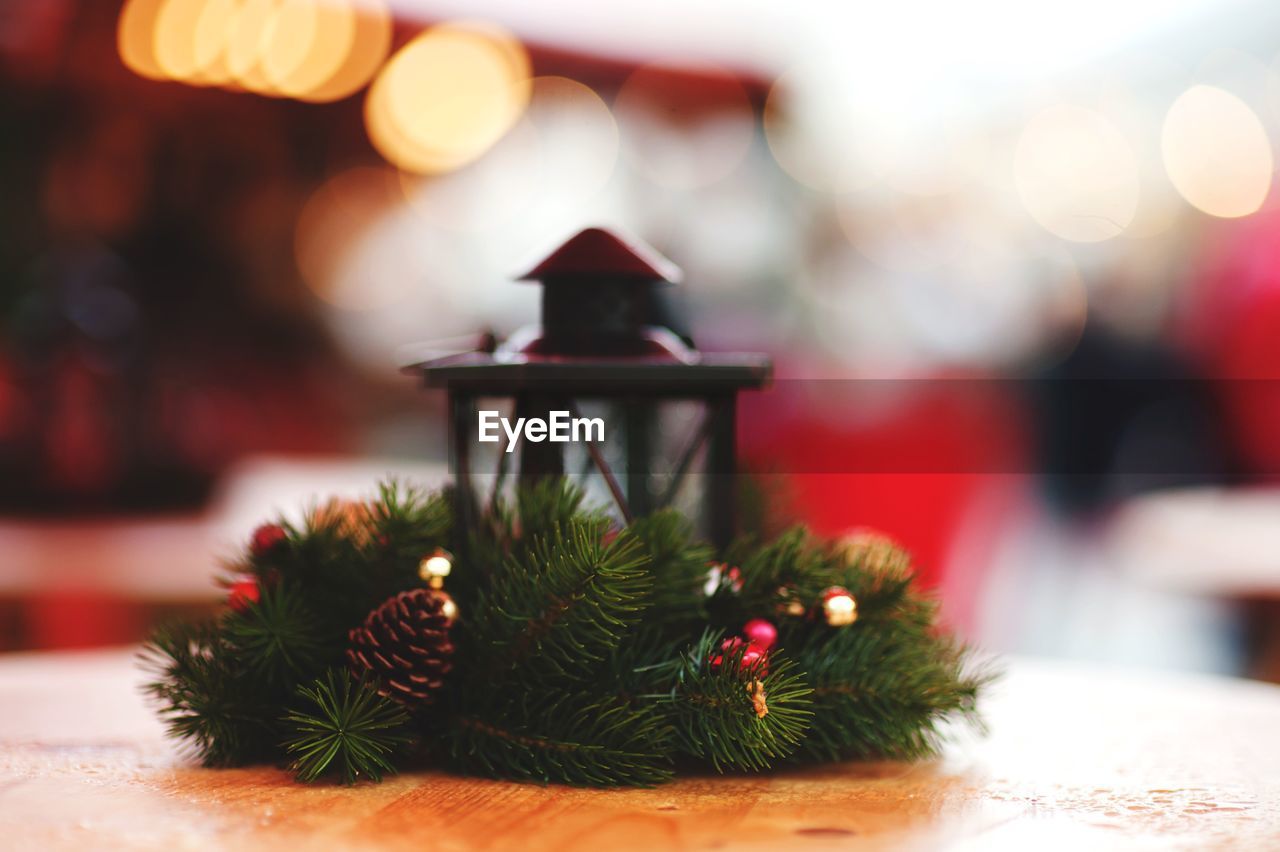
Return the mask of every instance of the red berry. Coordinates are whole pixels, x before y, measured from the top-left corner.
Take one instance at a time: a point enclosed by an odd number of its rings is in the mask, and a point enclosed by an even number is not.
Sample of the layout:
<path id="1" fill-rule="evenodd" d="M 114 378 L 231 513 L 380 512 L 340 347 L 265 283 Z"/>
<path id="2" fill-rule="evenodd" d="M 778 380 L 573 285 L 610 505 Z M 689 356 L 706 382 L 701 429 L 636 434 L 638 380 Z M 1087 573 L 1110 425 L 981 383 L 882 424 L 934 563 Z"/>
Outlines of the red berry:
<path id="1" fill-rule="evenodd" d="M 245 612 L 252 604 L 259 602 L 261 593 L 259 585 L 255 578 L 248 577 L 235 580 L 230 586 L 227 600 L 229 607 L 238 612 Z"/>
<path id="2" fill-rule="evenodd" d="M 767 673 L 767 655 L 765 651 L 750 645 L 743 639 L 739 637 L 731 637 L 724 640 L 721 645 L 721 653 L 713 655 L 710 660 L 712 670 L 718 670 L 724 663 L 726 656 L 732 657 L 741 651 L 740 670 L 753 670 L 761 674 Z"/>
<path id="3" fill-rule="evenodd" d="M 260 526 L 253 532 L 251 542 L 251 551 L 254 557 L 262 558 L 267 555 L 279 545 L 287 539 L 287 534 L 283 527 L 278 524 L 268 523 Z"/>
<path id="4" fill-rule="evenodd" d="M 743 632 L 752 647 L 765 651 L 773 647 L 777 640 L 777 629 L 772 623 L 764 619 L 752 619 L 744 625 Z"/>
<path id="5" fill-rule="evenodd" d="M 767 674 L 768 667 L 767 662 L 767 656 L 764 651 L 754 648 L 750 648 L 742 655 L 741 668 L 744 670 L 751 670 L 759 674 Z"/>

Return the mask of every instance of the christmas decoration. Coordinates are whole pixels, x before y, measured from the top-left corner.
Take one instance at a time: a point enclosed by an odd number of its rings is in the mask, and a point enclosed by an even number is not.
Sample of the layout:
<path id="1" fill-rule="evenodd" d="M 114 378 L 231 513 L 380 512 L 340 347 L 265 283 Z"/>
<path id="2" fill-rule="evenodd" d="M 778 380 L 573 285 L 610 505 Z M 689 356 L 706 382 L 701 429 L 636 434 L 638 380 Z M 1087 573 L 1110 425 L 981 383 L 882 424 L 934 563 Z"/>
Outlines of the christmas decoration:
<path id="1" fill-rule="evenodd" d="M 261 525 L 253 531 L 251 543 L 251 553 L 258 558 L 265 558 L 278 546 L 287 540 L 287 532 L 282 525 L 275 523 L 267 523 Z"/>
<path id="2" fill-rule="evenodd" d="M 776 644 L 778 633 L 777 628 L 770 622 L 764 619 L 752 619 L 744 625 L 743 632 L 751 646 L 762 651 L 767 651 Z"/>
<path id="3" fill-rule="evenodd" d="M 757 717 L 761 719 L 768 715 L 769 709 L 768 710 L 767 697 L 763 682 L 758 679 L 753 679 L 745 686 L 752 703 L 752 707 Z"/>
<path id="4" fill-rule="evenodd" d="M 723 563 L 712 562 L 708 564 L 709 568 L 703 589 L 705 595 L 712 596 L 723 586 L 735 592 L 741 591 L 743 584 L 740 568 Z"/>
<path id="5" fill-rule="evenodd" d="M 253 604 L 258 602 L 261 594 L 257 578 L 252 576 L 241 576 L 232 580 L 228 588 L 227 604 L 234 610 L 238 612 L 244 612 Z"/>
<path id="6" fill-rule="evenodd" d="M 441 613 L 450 624 L 458 617 L 458 608 L 453 598 L 443 591 L 444 580 L 452 572 L 452 555 L 443 549 L 437 548 L 433 553 L 423 559 L 419 566 L 419 577 L 427 582 L 430 588 L 436 591 L 436 595 L 441 601 Z"/>
<path id="7" fill-rule="evenodd" d="M 858 618 L 857 604 L 853 596 L 843 586 L 833 586 L 823 591 L 822 602 L 823 613 L 827 624 L 834 627 L 841 627 L 853 624 Z"/>
<path id="8" fill-rule="evenodd" d="M 976 697 L 989 676 L 972 665 L 969 652 L 936 629 L 934 604 L 911 587 L 910 562 L 897 547 L 862 542 L 836 546 L 795 527 L 768 541 L 736 537 L 735 398 L 740 390 L 764 385 L 771 369 L 763 356 L 701 354 L 663 325 L 656 309 L 658 284 L 678 280 L 679 272 L 650 250 L 595 229 L 581 233 L 526 277 L 543 283 L 543 322 L 497 347 L 417 364 L 426 385 L 448 391 L 453 484 L 434 495 L 391 481 L 370 501 L 330 500 L 296 526 L 279 522 L 259 528 L 234 570 L 248 574 L 216 619 L 157 630 L 143 653 L 154 676 L 148 688 L 169 731 L 210 767 L 289 759 L 299 780 L 378 778 L 400 767 L 429 760 L 454 771 L 515 780 L 595 786 L 655 786 L 692 763 L 723 771 L 761 771 L 788 764 L 866 757 L 915 758 L 935 753 L 949 719 L 976 719 Z M 585 491 L 566 478 L 566 443 L 520 440 L 516 484 L 504 480 L 512 446 L 499 448 L 493 492 L 479 495 L 472 477 L 479 400 L 513 396 L 516 418 L 549 420 L 552 409 L 576 419 L 576 398 L 591 398 L 618 416 L 627 478 L 623 487 L 594 441 L 581 442 L 574 467 L 597 472 L 611 498 L 612 508 L 585 505 Z M 701 404 L 702 421 L 668 477 L 648 476 L 663 453 L 658 405 L 676 400 Z M 682 483 L 701 459 L 709 475 Z M 693 516 L 670 509 L 678 494 Z"/>
<path id="9" fill-rule="evenodd" d="M 391 760 L 397 751 L 411 741 L 405 729 L 410 718 L 401 707 L 382 696 L 370 685 L 362 681 L 353 681 L 342 673 L 331 671 L 313 686 L 299 688 L 300 705 L 285 717 L 297 732 L 285 744 L 285 751 L 293 757 L 291 766 L 300 781 L 312 781 L 334 768 L 345 783 L 350 784 L 361 778 L 379 781 L 383 775 L 396 772 Z"/>
<path id="10" fill-rule="evenodd" d="M 372 778 L 430 759 L 456 771 L 513 779 L 598 786 L 657 784 L 692 760 L 720 770 L 762 770 L 787 764 L 861 757 L 915 758 L 935 753 L 945 719 L 972 716 L 985 675 L 971 666 L 968 652 L 936 630 L 932 603 L 911 589 L 910 575 L 897 563 L 873 571 L 798 528 L 766 542 L 739 541 L 724 558 L 738 573 L 704 594 L 709 552 L 688 519 L 669 509 L 638 518 L 606 542 L 610 521 L 561 477 L 522 487 L 511 502 L 500 498 L 479 515 L 482 533 L 466 532 L 453 520 L 451 497 L 390 483 L 366 506 L 370 548 L 335 532 L 332 516 L 314 516 L 286 533 L 289 544 L 260 559 L 251 542 L 242 565 L 257 582 L 258 600 L 245 596 L 210 622 L 171 626 L 156 633 L 145 652 L 154 677 L 149 689 L 169 730 L 211 767 L 288 759 L 300 780 Z M 857 621 L 832 631 L 824 618 L 772 618 L 781 590 L 813 609 L 857 612 Z M 445 575 L 464 617 L 447 614 Z"/>
<path id="11" fill-rule="evenodd" d="M 786 588 L 780 588 L 777 593 L 779 602 L 776 608 L 778 614 L 791 617 L 803 617 L 807 611 L 806 605 L 796 596 L 794 591 Z"/>
<path id="12" fill-rule="evenodd" d="M 721 653 L 714 655 L 711 659 L 711 667 L 717 670 L 724 665 L 726 659 L 730 660 L 737 667 L 767 673 L 767 655 L 765 650 L 754 646 L 737 637 L 726 639 L 721 643 Z"/>
<path id="13" fill-rule="evenodd" d="M 433 589 L 415 589 L 398 593 L 370 613 L 361 626 L 352 630 L 349 635 L 348 663 L 356 677 L 374 676 L 381 694 L 413 707 L 431 704 L 451 669 L 454 650 L 449 633 L 454 618 L 446 609 L 453 603 L 445 594 Z"/>

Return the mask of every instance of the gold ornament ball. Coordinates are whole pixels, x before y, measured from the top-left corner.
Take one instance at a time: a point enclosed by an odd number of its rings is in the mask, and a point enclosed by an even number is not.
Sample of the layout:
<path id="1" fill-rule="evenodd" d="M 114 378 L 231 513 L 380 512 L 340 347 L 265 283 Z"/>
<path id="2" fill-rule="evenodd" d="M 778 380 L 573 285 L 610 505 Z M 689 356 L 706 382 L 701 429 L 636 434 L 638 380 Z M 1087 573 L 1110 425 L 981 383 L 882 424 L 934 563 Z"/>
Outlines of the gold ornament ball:
<path id="1" fill-rule="evenodd" d="M 432 588 L 439 589 L 443 587 L 444 580 L 452 571 L 452 555 L 442 549 L 438 549 L 421 560 L 419 567 L 419 577 L 428 583 Z"/>
<path id="2" fill-rule="evenodd" d="M 843 587 L 833 586 L 825 591 L 823 595 L 823 613 L 828 625 L 834 627 L 839 627 L 851 625 L 857 620 L 858 615 L 856 602 L 852 595 Z"/>
<path id="3" fill-rule="evenodd" d="M 440 592 L 444 599 L 441 608 L 441 612 L 451 625 L 457 620 L 459 612 L 455 601 L 446 593 Z"/>

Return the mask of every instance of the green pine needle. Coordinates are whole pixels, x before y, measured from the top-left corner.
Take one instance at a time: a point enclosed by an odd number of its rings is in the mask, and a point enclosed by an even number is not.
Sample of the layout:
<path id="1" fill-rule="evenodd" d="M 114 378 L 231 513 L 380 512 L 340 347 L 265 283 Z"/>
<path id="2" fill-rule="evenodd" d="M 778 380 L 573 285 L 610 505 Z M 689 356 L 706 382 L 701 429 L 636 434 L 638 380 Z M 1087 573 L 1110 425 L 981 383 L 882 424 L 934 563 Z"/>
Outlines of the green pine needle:
<path id="1" fill-rule="evenodd" d="M 300 781 L 312 782 L 329 773 L 336 773 L 348 786 L 363 777 L 376 781 L 397 770 L 393 762 L 411 741 L 406 731 L 410 717 L 401 705 L 379 694 L 373 685 L 363 680 L 355 680 L 345 670 L 331 669 L 326 676 L 298 689 L 299 706 L 283 718 L 292 733 L 283 745 L 293 757 L 291 768 Z"/>
<path id="2" fill-rule="evenodd" d="M 762 667 L 743 664 L 744 645 L 728 653 L 721 648 L 722 634 L 709 631 L 682 656 L 671 695 L 662 702 L 670 706 L 681 750 L 710 762 L 719 772 L 728 769 L 763 770 L 791 754 L 802 741 L 811 721 L 811 691 L 792 661 L 773 651 L 769 656 L 767 674 Z M 757 680 L 762 683 L 769 713 L 762 717 L 757 714 L 748 687 Z"/>
<path id="3" fill-rule="evenodd" d="M 797 646 L 797 658 L 804 668 L 806 681 L 813 688 L 814 722 L 797 758 L 810 761 L 881 758 L 914 760 L 936 755 L 943 741 L 944 721 L 957 716 L 975 723 L 977 694 L 995 675 L 970 664 L 967 649 L 909 621 L 883 621 L 812 633 L 806 642 Z"/>
<path id="4" fill-rule="evenodd" d="M 329 646 L 320 622 L 309 609 L 302 595 L 295 586 L 264 589 L 259 601 L 252 603 L 240 612 L 230 612 L 223 618 L 222 635 L 240 654 L 245 665 L 271 684 L 292 683 L 303 677 L 313 675 L 322 667 Z"/>
<path id="5" fill-rule="evenodd" d="M 650 787 L 669 780 L 673 773 L 671 757 L 671 729 L 662 714 L 635 707 L 623 697 L 615 694 L 594 695 L 579 688 L 564 692 L 544 688 L 541 695 L 501 697 L 476 703 L 489 706 L 489 714 L 455 715 L 448 733 L 449 752 L 455 767 L 463 772 L 501 778 L 597 787 L 628 786 Z"/>
<path id="6" fill-rule="evenodd" d="M 522 669 L 524 677 L 574 678 L 589 675 L 593 666 L 607 655 L 638 620 L 652 582 L 645 568 L 647 557 L 637 538 L 625 531 L 609 544 L 603 543 L 604 521 L 588 519 L 575 521 L 536 539 L 521 555 L 509 557 L 494 578 L 491 590 L 480 596 L 462 625 L 479 654 L 477 675 L 483 679 L 500 670 Z"/>
<path id="7" fill-rule="evenodd" d="M 529 539 L 550 534 L 575 520 L 599 516 L 599 512 L 588 512 L 581 509 L 586 494 L 582 489 L 563 477 L 543 479 L 521 487 L 516 491 L 515 508 L 522 535 Z"/>
<path id="8" fill-rule="evenodd" d="M 714 551 L 711 547 L 695 538 L 692 522 L 674 509 L 663 509 L 634 522 L 629 529 L 644 545 L 650 558 L 649 571 L 653 578 L 649 619 L 675 624 L 695 625 L 705 623 L 707 616 L 703 586 Z"/>
<path id="9" fill-rule="evenodd" d="M 155 678 L 143 688 L 157 708 L 170 736 L 186 744 L 205 766 L 233 766 L 271 757 L 275 735 L 272 709 L 276 696 L 249 677 L 240 665 L 238 655 L 213 622 L 200 622 L 158 628 L 139 654 L 142 664 Z"/>

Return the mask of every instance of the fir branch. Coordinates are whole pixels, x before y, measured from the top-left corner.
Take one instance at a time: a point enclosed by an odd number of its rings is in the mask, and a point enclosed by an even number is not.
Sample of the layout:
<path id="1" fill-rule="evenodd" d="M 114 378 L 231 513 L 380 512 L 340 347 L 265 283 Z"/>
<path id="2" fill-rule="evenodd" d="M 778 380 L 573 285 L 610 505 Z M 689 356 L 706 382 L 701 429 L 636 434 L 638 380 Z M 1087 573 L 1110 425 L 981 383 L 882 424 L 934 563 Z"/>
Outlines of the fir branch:
<path id="1" fill-rule="evenodd" d="M 735 629 L 747 619 L 775 611 L 783 595 L 805 601 L 816 601 L 821 595 L 823 590 L 836 582 L 833 573 L 834 557 L 818 546 L 803 527 L 793 527 L 772 541 L 760 546 L 748 540 L 736 542 L 727 556 L 740 570 L 741 589 L 735 588 L 735 582 L 727 576 L 722 576 L 720 584 L 706 603 L 714 625 Z"/>
<path id="2" fill-rule="evenodd" d="M 241 612 L 231 611 L 224 616 L 221 625 L 221 635 L 236 652 L 245 668 L 272 685 L 286 683 L 290 689 L 298 680 L 314 676 L 336 652 L 326 637 L 319 620 L 310 610 L 297 586 L 281 586 L 273 589 L 269 587 L 262 592 L 260 600 L 249 605 Z"/>
<path id="3" fill-rule="evenodd" d="M 714 551 L 711 547 L 695 539 L 692 522 L 675 510 L 665 509 L 636 520 L 629 529 L 644 544 L 649 556 L 649 572 L 654 579 L 650 599 L 650 621 L 669 623 L 704 623 L 706 619 L 704 584 Z"/>
<path id="4" fill-rule="evenodd" d="M 299 526 L 280 521 L 287 533 L 287 544 L 258 559 L 251 558 L 252 567 L 266 586 L 276 582 L 298 589 L 327 634 L 340 636 L 359 623 L 372 608 L 394 594 L 419 585 L 418 566 L 423 556 L 450 543 L 453 513 L 444 494 L 431 494 L 393 479 L 380 484 L 377 499 L 361 505 L 353 532 L 353 520 L 341 512 L 313 506 Z"/>
<path id="5" fill-rule="evenodd" d="M 600 512 L 584 512 L 582 506 L 585 496 L 584 490 L 564 477 L 548 477 L 520 487 L 516 492 L 515 507 L 519 525 L 519 535 L 530 541 L 536 538 L 552 534 L 556 529 L 565 527 L 572 521 L 586 517 L 601 518 Z"/>
<path id="6" fill-rule="evenodd" d="M 671 714 L 679 748 L 688 754 L 709 761 L 719 772 L 728 769 L 762 770 L 792 753 L 803 739 L 810 722 L 810 690 L 793 663 L 775 652 L 769 656 L 767 674 L 763 665 L 749 666 L 743 664 L 744 646 L 728 653 L 721 650 L 722 634 L 708 631 L 681 658 L 673 688 L 668 696 L 653 696 Z M 767 714 L 761 716 L 753 699 L 757 680 L 767 703 Z M 712 661 L 715 656 L 721 657 L 718 665 Z"/>
<path id="7" fill-rule="evenodd" d="M 411 583 L 415 578 L 418 562 L 425 555 L 448 542 L 453 524 L 453 511 L 448 496 L 443 492 L 432 494 L 392 477 L 378 485 L 378 498 L 371 505 L 371 519 L 376 534 L 370 539 L 379 557 L 390 557 L 400 563 L 409 576 L 401 578 Z"/>
<path id="8" fill-rule="evenodd" d="M 815 720 L 797 759 L 826 761 L 878 757 L 916 759 L 935 755 L 942 743 L 943 722 L 954 715 L 977 725 L 976 700 L 980 691 L 995 675 L 970 664 L 971 653 L 959 643 L 935 635 L 930 627 L 910 620 L 856 624 L 835 630 L 815 630 L 795 651 L 813 693 Z"/>
<path id="9" fill-rule="evenodd" d="M 580 786 L 652 786 L 670 779 L 673 772 L 669 756 L 671 730 L 660 713 L 632 708 L 626 700 L 616 695 L 591 696 L 577 688 L 570 692 L 498 697 L 485 713 L 455 714 L 447 735 L 450 758 L 457 769 L 468 774 Z"/>
<path id="10" fill-rule="evenodd" d="M 636 538 L 625 531 L 607 546 L 602 541 L 604 521 L 574 520 L 537 539 L 519 555 L 508 557 L 489 590 L 479 596 L 471 616 L 462 623 L 479 659 L 473 661 L 475 677 L 482 680 L 519 667 L 533 676 L 584 676 L 616 646 L 628 628 L 637 623 L 651 580 L 645 571 L 646 555 Z"/>
<path id="11" fill-rule="evenodd" d="M 268 758 L 274 754 L 275 730 L 272 709 L 276 695 L 244 675 L 236 649 L 229 644 L 213 621 L 157 628 L 139 655 L 142 664 L 155 678 L 143 688 L 156 705 L 169 735 L 185 743 L 205 766 L 232 766 Z"/>
<path id="12" fill-rule="evenodd" d="M 283 720 L 291 731 L 284 748 L 294 757 L 290 767 L 300 781 L 311 782 L 328 773 L 335 773 L 348 785 L 363 777 L 376 781 L 397 770 L 393 762 L 400 750 L 411 742 L 406 730 L 410 717 L 401 705 L 378 694 L 373 685 L 363 680 L 356 680 L 344 669 L 330 669 L 324 677 L 298 689 L 299 704 Z"/>
<path id="13" fill-rule="evenodd" d="M 930 599 L 912 592 L 913 574 L 911 554 L 888 540 L 852 550 L 846 545 L 838 544 L 826 551 L 829 564 L 828 574 L 833 584 L 844 586 L 854 597 L 858 604 L 859 619 L 865 623 L 881 619 L 908 619 L 919 625 L 932 624 L 936 614 L 936 608 Z"/>

